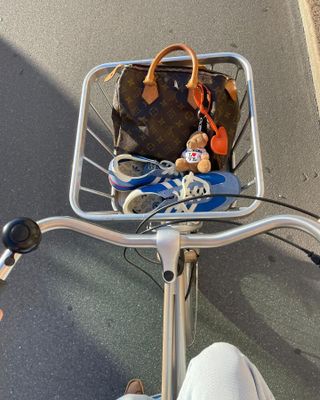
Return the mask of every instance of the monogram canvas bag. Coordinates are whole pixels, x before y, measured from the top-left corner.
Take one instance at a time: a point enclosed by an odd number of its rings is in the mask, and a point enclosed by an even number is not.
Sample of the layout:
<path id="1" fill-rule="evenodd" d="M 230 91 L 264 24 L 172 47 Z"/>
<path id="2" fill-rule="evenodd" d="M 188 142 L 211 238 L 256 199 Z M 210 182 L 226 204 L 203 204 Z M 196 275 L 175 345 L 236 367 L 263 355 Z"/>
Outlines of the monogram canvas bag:
<path id="1" fill-rule="evenodd" d="M 204 84 L 211 92 L 214 108 L 213 119 L 217 126 L 222 126 L 226 129 L 228 137 L 228 154 L 224 156 L 218 155 L 214 156 L 216 163 L 216 168 L 223 169 L 225 168 L 234 138 L 240 113 L 236 89 L 234 80 L 227 75 L 215 72 L 209 71 L 204 67 L 200 67 L 196 54 L 192 49 L 183 44 L 175 44 L 161 50 L 150 65 L 130 65 L 124 66 L 117 81 L 113 105 L 112 115 L 114 126 L 114 145 L 116 154 L 128 153 L 141 155 L 159 160 L 169 160 L 173 162 L 180 156 L 190 135 L 199 128 L 198 111 L 194 98 L 194 93 L 199 83 Z M 191 56 L 192 67 L 159 64 L 162 58 L 171 52 L 178 50 L 184 50 Z"/>

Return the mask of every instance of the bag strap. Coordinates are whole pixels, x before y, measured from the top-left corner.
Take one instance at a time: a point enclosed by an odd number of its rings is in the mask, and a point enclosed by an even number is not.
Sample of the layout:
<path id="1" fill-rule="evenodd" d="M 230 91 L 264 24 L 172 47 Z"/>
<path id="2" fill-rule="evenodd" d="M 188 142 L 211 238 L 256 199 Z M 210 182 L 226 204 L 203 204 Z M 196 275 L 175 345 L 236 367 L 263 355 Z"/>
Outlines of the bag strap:
<path id="1" fill-rule="evenodd" d="M 108 73 L 104 79 L 104 82 L 107 82 L 111 80 L 118 70 L 124 66 L 123 64 L 118 64 L 109 74 Z"/>
<path id="2" fill-rule="evenodd" d="M 162 58 L 173 51 L 182 50 L 186 52 L 191 56 L 192 62 L 192 72 L 191 77 L 186 86 L 189 90 L 188 98 L 188 102 L 192 105 L 193 108 L 196 108 L 194 101 L 193 91 L 197 88 L 198 82 L 198 73 L 199 65 L 198 60 L 196 54 L 193 49 L 186 45 L 181 43 L 177 43 L 169 46 L 160 51 L 156 56 L 152 62 L 150 66 L 147 74 L 143 82 L 144 84 L 144 89 L 142 95 L 143 99 L 149 104 L 152 104 L 159 96 L 158 88 L 155 77 L 155 71 Z"/>
<path id="3" fill-rule="evenodd" d="M 205 101 L 207 96 L 207 103 L 211 105 L 211 93 L 209 89 L 203 84 L 199 83 L 196 90 L 194 90 L 194 99 L 200 113 L 205 116 L 212 130 L 216 134 L 211 138 L 210 145 L 213 152 L 219 155 L 228 155 L 228 137 L 226 129 L 221 125 L 218 129 L 210 114 L 209 107 L 204 105 L 206 101 Z"/>

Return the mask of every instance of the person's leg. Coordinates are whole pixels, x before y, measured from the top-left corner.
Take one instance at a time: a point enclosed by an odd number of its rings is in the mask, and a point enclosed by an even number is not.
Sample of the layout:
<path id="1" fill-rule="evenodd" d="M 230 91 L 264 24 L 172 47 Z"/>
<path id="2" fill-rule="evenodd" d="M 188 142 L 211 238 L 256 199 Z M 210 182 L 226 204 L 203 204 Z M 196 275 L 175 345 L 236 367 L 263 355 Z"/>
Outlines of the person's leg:
<path id="1" fill-rule="evenodd" d="M 127 394 L 118 399 L 119 400 L 152 400 L 152 398 L 146 395 Z"/>
<path id="2" fill-rule="evenodd" d="M 191 361 L 188 368 L 185 380 L 179 393 L 178 400 L 275 400 L 271 392 L 257 368 L 234 346 L 226 343 L 216 343 L 207 348 Z"/>

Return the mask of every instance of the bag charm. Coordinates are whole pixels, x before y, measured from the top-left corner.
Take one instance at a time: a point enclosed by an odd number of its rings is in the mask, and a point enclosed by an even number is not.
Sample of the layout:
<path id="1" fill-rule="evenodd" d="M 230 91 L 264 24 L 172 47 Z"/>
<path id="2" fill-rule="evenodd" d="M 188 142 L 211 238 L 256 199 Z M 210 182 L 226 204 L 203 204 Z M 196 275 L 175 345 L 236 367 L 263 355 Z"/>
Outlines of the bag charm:
<path id="1" fill-rule="evenodd" d="M 208 153 L 205 148 L 209 140 L 208 135 L 200 131 L 197 131 L 191 135 L 187 143 L 186 150 L 182 153 L 182 157 L 177 159 L 175 163 L 177 172 L 184 172 L 191 171 L 195 173 L 206 173 L 211 170 L 211 166 L 210 157 Z"/>
<path id="2" fill-rule="evenodd" d="M 218 129 L 210 115 L 211 97 L 211 92 L 204 85 L 199 83 L 197 87 L 194 91 L 194 99 L 196 104 L 199 109 L 199 113 L 203 115 L 208 122 L 211 129 L 215 134 L 211 139 L 210 144 L 211 149 L 215 154 L 222 155 L 228 155 L 228 137 L 226 129 L 221 125 Z M 201 116 L 200 119 L 201 122 Z"/>

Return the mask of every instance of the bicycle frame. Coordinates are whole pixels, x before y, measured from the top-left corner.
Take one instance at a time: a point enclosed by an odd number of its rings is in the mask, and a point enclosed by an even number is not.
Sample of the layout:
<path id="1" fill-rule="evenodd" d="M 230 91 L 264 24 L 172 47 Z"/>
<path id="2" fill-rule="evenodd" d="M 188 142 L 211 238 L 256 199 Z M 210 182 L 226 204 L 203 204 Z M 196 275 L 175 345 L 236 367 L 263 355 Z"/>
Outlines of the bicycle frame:
<path id="1" fill-rule="evenodd" d="M 180 389 L 186 372 L 186 326 L 185 303 L 185 292 L 186 270 L 178 275 L 178 261 L 180 249 L 201 248 L 214 248 L 223 246 L 278 228 L 292 228 L 301 230 L 312 236 L 320 242 L 320 223 L 303 217 L 290 215 L 279 215 L 270 217 L 242 226 L 214 234 L 197 234 L 181 233 L 171 227 L 160 228 L 156 233 L 143 235 L 135 234 L 125 234 L 107 229 L 87 222 L 68 217 L 55 217 L 42 220 L 38 222 L 42 233 L 58 229 L 68 229 L 118 246 L 138 248 L 156 248 L 162 260 L 164 282 L 163 335 L 162 358 L 162 400 L 175 400 Z M 12 254 L 11 250 L 6 250 L 0 258 L 0 279 L 5 280 L 15 265 L 6 265 L 7 259 L 13 256 L 16 264 L 22 254 Z"/>
<path id="2" fill-rule="evenodd" d="M 182 385 L 186 372 L 186 321 L 185 296 L 186 288 L 185 284 L 186 280 L 185 271 L 177 278 L 175 284 L 165 283 L 164 290 L 163 323 L 163 338 L 162 361 L 162 386 L 161 388 L 162 398 L 170 400 L 176 398 Z"/>

